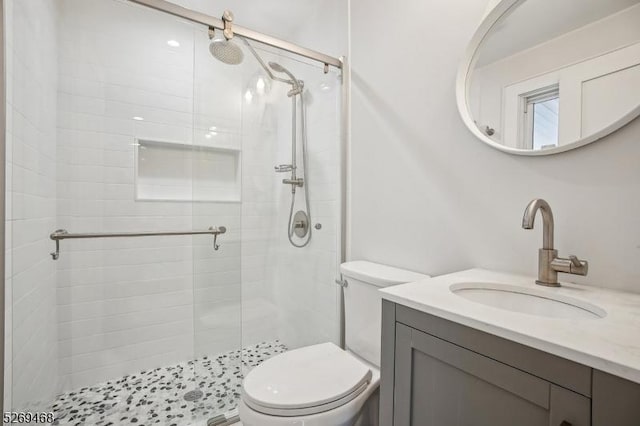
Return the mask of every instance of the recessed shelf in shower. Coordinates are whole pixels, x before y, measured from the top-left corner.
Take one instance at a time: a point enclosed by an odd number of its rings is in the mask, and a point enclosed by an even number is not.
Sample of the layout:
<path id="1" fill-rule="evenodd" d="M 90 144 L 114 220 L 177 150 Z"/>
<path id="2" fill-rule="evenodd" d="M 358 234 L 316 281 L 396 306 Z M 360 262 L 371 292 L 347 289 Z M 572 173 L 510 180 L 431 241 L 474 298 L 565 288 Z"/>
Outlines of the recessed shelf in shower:
<path id="1" fill-rule="evenodd" d="M 135 199 L 142 201 L 170 201 L 241 202 L 241 152 L 240 148 L 208 145 L 196 145 L 187 143 L 144 139 L 137 139 L 135 146 Z"/>

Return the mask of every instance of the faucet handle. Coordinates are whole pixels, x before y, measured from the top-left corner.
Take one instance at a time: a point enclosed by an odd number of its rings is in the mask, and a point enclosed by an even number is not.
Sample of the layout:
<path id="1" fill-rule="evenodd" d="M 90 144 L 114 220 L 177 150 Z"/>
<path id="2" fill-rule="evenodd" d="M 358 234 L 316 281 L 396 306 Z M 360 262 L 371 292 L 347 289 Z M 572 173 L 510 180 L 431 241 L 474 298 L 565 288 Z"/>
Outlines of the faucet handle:
<path id="1" fill-rule="evenodd" d="M 550 265 L 552 269 L 558 272 L 568 273 L 569 274 L 586 276 L 588 272 L 588 262 L 581 260 L 575 255 L 570 255 L 568 259 L 556 257 L 551 261 Z"/>
<path id="2" fill-rule="evenodd" d="M 589 265 L 587 261 L 580 260 L 577 256 L 573 255 L 570 255 L 569 258 L 571 262 L 572 266 L 571 267 L 571 273 L 573 274 L 585 276 L 587 275 Z"/>
<path id="3" fill-rule="evenodd" d="M 569 255 L 569 259 L 574 267 L 582 267 L 582 264 L 578 257 L 574 255 Z"/>

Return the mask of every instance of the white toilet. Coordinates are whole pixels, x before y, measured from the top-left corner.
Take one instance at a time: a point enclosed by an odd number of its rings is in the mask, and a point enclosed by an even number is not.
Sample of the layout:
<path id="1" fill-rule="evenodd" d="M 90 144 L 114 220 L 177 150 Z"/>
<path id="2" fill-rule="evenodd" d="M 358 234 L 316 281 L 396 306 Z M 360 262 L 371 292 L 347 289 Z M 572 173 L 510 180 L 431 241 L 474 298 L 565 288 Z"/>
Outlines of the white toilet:
<path id="1" fill-rule="evenodd" d="M 242 426 L 354 426 L 378 426 L 378 399 L 381 327 L 381 299 L 378 288 L 421 280 L 429 276 L 395 268 L 363 261 L 342 263 L 341 271 L 348 284 L 345 290 L 345 303 L 346 351 L 331 343 L 324 343 L 300 348 L 273 357 L 251 371 L 244 380 L 239 410 Z"/>

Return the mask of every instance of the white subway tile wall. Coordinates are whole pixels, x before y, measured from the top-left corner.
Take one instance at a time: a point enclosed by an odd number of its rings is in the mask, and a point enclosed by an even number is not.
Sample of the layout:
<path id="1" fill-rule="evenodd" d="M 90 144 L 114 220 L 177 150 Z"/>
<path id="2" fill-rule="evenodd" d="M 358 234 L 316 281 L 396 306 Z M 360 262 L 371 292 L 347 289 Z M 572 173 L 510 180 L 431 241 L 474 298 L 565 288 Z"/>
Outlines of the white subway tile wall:
<path id="1" fill-rule="evenodd" d="M 220 239 L 222 249 L 214 253 L 211 236 L 64 241 L 58 268 L 58 346 L 60 381 L 63 390 L 73 389 L 149 368 L 177 363 L 193 358 L 195 341 L 207 338 L 210 355 L 240 347 L 240 254 L 234 243 L 240 224 L 240 204 L 202 203 L 159 201 L 135 201 L 134 192 L 136 138 L 184 143 L 202 143 L 198 136 L 207 132 L 199 123 L 221 126 L 231 135 L 225 142 L 240 147 L 239 126 L 241 86 L 243 75 L 215 61 L 208 55 L 206 31 L 161 13 L 115 1 L 95 0 L 62 0 L 59 24 L 59 72 L 61 81 L 58 99 L 58 226 L 73 232 L 93 232 L 206 229 L 211 226 L 227 226 L 231 231 Z M 175 162 L 152 166 L 160 183 L 178 167 L 187 167 L 186 173 L 198 176 L 198 163 L 179 164 Z M 203 336 L 201 316 L 223 319 L 209 323 Z M 199 192 L 195 179 L 184 191 Z M 204 86 L 216 96 L 200 98 Z M 179 40 L 180 47 L 167 46 L 167 40 Z M 203 51 L 193 50 L 196 42 Z M 194 321 L 194 310 L 201 314 Z M 153 161 L 150 156 L 140 161 Z"/>
<path id="2" fill-rule="evenodd" d="M 56 224 L 56 78 L 57 74 L 56 11 L 53 2 L 46 0 L 5 2 L 6 23 L 7 121 L 6 144 L 7 148 L 6 265 L 6 323 L 5 406 L 31 410 L 42 409 L 55 394 L 57 381 L 56 270 L 49 254 L 51 247 L 48 235 Z"/>

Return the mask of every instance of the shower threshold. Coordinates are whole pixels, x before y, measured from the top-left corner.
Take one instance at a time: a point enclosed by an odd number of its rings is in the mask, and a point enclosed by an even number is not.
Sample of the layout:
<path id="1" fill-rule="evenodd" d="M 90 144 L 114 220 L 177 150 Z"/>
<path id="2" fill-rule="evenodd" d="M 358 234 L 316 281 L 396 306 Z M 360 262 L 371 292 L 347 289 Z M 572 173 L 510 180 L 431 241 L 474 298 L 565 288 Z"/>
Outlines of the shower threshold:
<path id="1" fill-rule="evenodd" d="M 231 351 L 212 357 L 202 357 L 190 361 L 128 375 L 99 384 L 67 392 L 58 396 L 52 406 L 56 419 L 53 425 L 84 425 L 111 426 L 127 424 L 144 425 L 159 424 L 181 426 L 185 425 L 212 426 L 232 424 L 237 418 L 237 403 L 240 393 L 243 374 L 272 356 L 287 350 L 278 340 L 245 347 L 241 350 Z M 199 389 L 204 395 L 192 401 L 184 400 L 185 393 Z"/>

